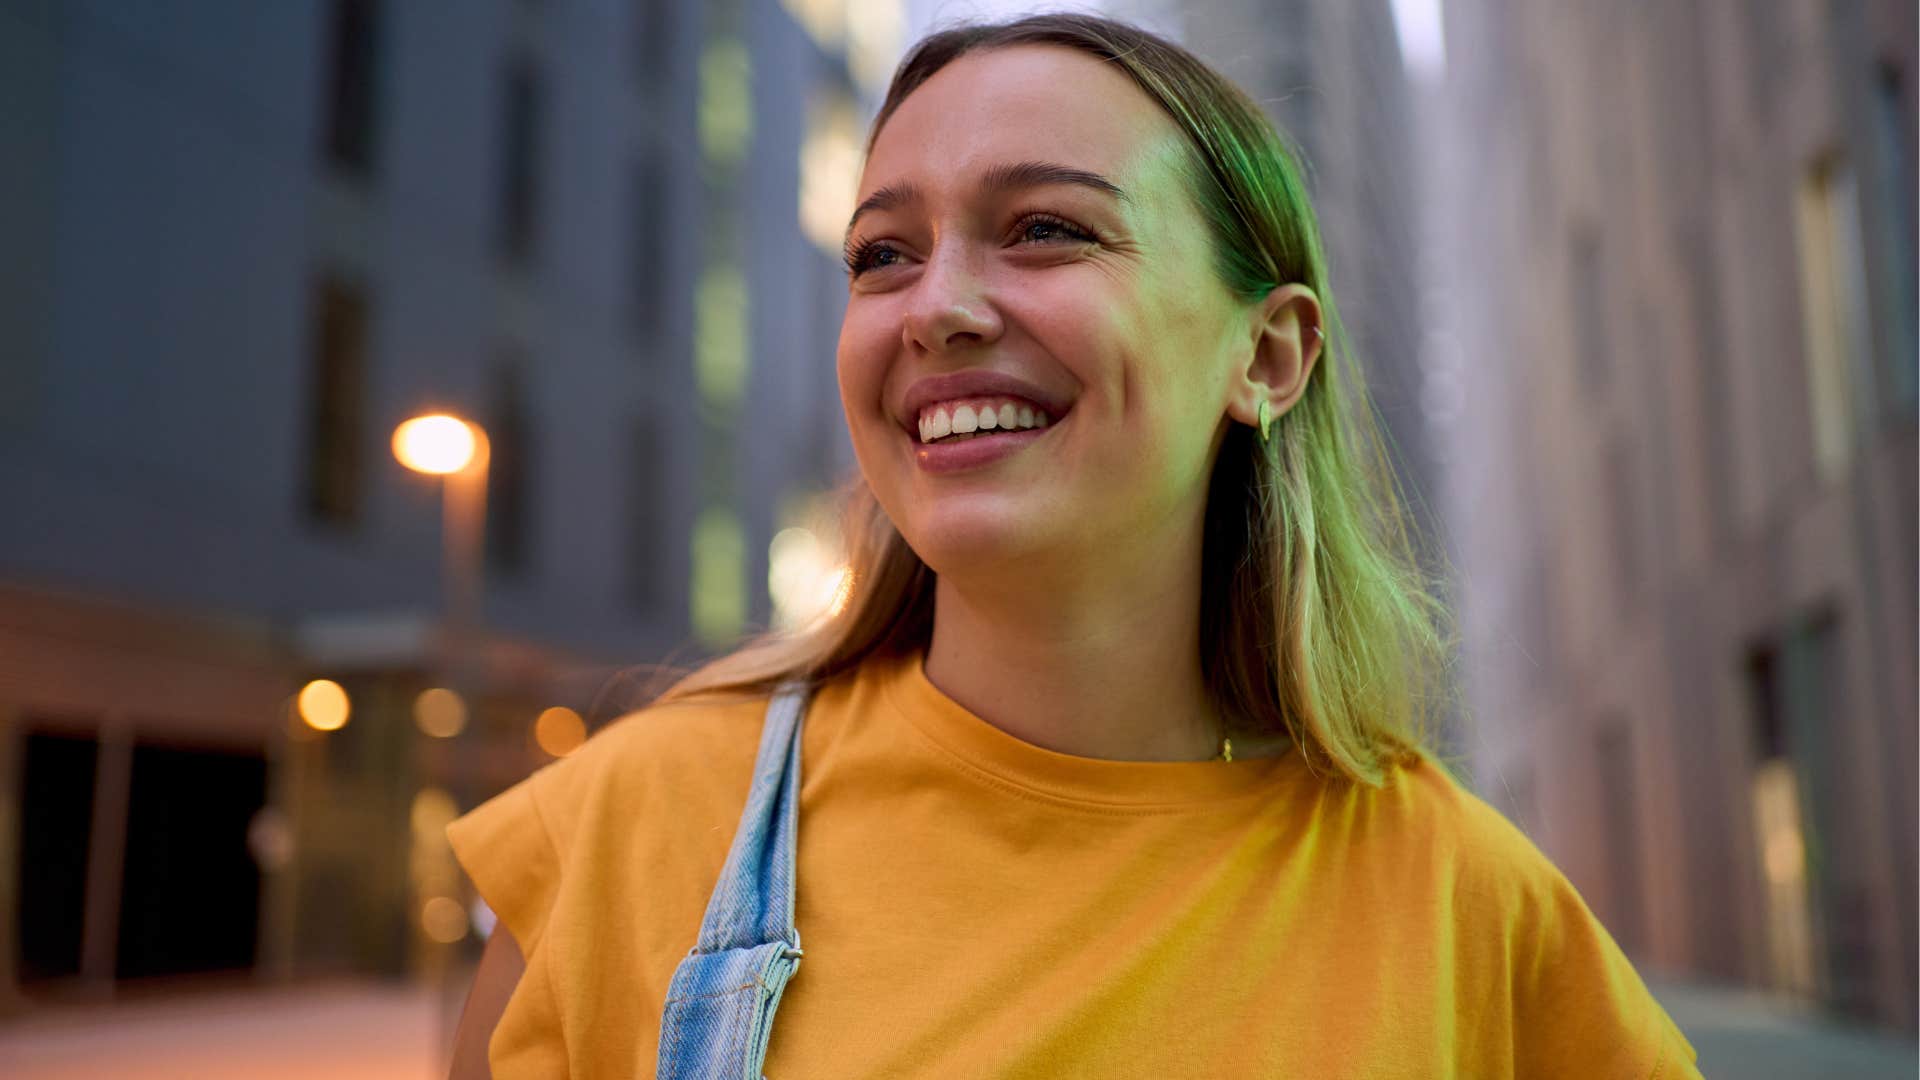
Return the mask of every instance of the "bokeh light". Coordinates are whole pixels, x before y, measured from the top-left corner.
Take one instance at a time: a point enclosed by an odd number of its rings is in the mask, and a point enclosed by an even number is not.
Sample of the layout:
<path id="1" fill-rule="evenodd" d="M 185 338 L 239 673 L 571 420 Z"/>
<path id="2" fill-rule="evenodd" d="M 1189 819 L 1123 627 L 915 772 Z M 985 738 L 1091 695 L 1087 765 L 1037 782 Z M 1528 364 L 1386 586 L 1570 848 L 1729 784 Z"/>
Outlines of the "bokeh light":
<path id="1" fill-rule="evenodd" d="M 769 547 L 768 585 L 776 624 L 786 630 L 802 627 L 824 616 L 835 614 L 845 605 L 851 581 L 851 570 L 810 529 L 790 526 L 776 534 Z"/>
<path id="2" fill-rule="evenodd" d="M 456 473 L 464 469 L 474 460 L 478 443 L 473 427 L 459 418 L 444 414 L 432 414 L 407 420 L 396 428 L 392 441 L 395 457 L 406 467 L 425 474 L 442 475 Z"/>
<path id="3" fill-rule="evenodd" d="M 331 680 L 317 679 L 305 684 L 297 698 L 297 713 L 310 728 L 319 731 L 337 731 L 346 724 L 350 715 L 350 703 L 348 695 L 341 685 Z"/>
<path id="4" fill-rule="evenodd" d="M 422 930 L 430 940 L 443 944 L 451 944 L 459 941 L 468 934 L 469 923 L 466 911 L 458 901 L 446 896 L 434 896 L 425 901 L 422 907 L 420 919 Z"/>
<path id="5" fill-rule="evenodd" d="M 799 218 L 803 231 L 825 254 L 840 256 L 846 225 L 854 208 L 863 153 L 856 104 L 848 95 L 836 93 L 819 97 L 811 105 L 800 157 Z"/>
<path id="6" fill-rule="evenodd" d="M 417 696 L 413 705 L 413 715 L 417 726 L 423 733 L 436 738 L 452 738 L 465 729 L 467 721 L 467 708 L 464 700 L 455 692 L 446 688 L 435 687 L 423 691 Z"/>
<path id="7" fill-rule="evenodd" d="M 294 857 L 294 834 L 286 815 L 276 806 L 261 807 L 249 820 L 246 836 L 248 850 L 261 869 L 269 872 L 283 869 Z"/>
<path id="8" fill-rule="evenodd" d="M 442 830 L 458 816 L 457 802 L 446 790 L 436 787 L 426 787 L 417 792 L 410 807 L 410 826 L 417 838 L 441 839 Z"/>
<path id="9" fill-rule="evenodd" d="M 536 720 L 534 730 L 535 741 L 543 751 L 555 757 L 562 757 L 576 750 L 586 739 L 586 729 L 584 721 L 578 713 L 569 708 L 557 706 L 544 710 Z"/>

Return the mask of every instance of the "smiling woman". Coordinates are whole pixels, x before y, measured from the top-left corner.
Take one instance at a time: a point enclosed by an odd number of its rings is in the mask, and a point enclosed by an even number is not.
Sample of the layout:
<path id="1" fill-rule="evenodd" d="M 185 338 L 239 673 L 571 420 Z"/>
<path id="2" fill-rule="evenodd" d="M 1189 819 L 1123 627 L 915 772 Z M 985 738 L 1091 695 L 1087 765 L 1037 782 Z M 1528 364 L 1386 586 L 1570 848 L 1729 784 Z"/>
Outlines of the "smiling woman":
<path id="1" fill-rule="evenodd" d="M 875 121 L 846 247 L 849 297 L 837 354 L 838 385 L 860 472 L 847 509 L 854 567 L 847 603 L 815 627 L 762 639 L 706 668 L 450 827 L 454 848 L 501 921 L 463 1021 L 459 1073 L 692 1077 L 1165 1077 L 1696 1076 L 1691 1049 L 1561 873 L 1432 757 L 1425 730 L 1447 701 L 1448 615 L 1425 576 L 1332 295 L 1313 213 L 1287 144 L 1245 95 L 1181 47 L 1110 19 L 1057 14 L 946 30 L 921 42 L 902 63 Z"/>

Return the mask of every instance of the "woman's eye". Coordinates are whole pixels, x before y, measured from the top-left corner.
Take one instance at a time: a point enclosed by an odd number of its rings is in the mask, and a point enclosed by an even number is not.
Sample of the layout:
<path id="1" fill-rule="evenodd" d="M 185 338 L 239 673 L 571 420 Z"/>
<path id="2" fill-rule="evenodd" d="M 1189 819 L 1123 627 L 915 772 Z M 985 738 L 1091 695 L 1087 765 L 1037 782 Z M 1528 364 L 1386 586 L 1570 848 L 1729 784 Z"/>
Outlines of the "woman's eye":
<path id="1" fill-rule="evenodd" d="M 1064 238 L 1083 242 L 1095 239 L 1089 232 L 1062 219 L 1047 214 L 1033 214 L 1023 219 L 1020 224 L 1019 234 L 1024 238 L 1031 237 L 1036 230 L 1046 233 L 1051 233 L 1053 239 Z"/>
<path id="2" fill-rule="evenodd" d="M 1065 220 L 1049 214 L 1029 214 L 1018 223 L 1018 234 L 1021 239 L 1042 243 L 1055 243 L 1065 240 L 1077 242 L 1091 242 L 1097 239 L 1092 233 Z M 868 270 L 881 269 L 894 265 L 901 253 L 884 242 L 867 240 L 856 243 L 845 252 L 843 258 L 847 275 L 851 278 L 859 276 Z M 884 262 L 889 255 L 894 260 Z"/>
<path id="3" fill-rule="evenodd" d="M 880 256 L 890 254 L 897 256 L 898 252 L 884 244 L 873 241 L 862 241 L 845 252 L 844 259 L 847 274 L 851 277 L 856 277 L 866 270 L 891 264 L 878 262 Z"/>

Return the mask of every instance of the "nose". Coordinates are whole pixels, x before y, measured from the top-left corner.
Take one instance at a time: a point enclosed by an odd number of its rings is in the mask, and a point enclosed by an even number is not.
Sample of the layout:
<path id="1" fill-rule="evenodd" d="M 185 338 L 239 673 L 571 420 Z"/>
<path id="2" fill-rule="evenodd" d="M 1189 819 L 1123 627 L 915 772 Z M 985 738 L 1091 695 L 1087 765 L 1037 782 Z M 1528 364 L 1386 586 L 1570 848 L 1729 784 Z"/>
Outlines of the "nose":
<path id="1" fill-rule="evenodd" d="M 998 312 L 989 299 L 985 281 L 972 263 L 972 257 L 963 245 L 947 243 L 939 245 L 913 287 L 903 315 L 903 341 L 908 349 L 936 353 L 989 343 L 1000 337 L 1004 326 Z"/>

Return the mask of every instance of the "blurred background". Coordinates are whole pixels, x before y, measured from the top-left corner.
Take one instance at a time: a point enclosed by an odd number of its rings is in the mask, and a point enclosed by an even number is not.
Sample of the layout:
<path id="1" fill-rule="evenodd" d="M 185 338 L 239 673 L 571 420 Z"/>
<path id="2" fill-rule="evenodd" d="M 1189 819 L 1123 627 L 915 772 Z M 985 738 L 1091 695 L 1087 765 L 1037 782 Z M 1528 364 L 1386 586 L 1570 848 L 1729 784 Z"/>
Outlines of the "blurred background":
<path id="1" fill-rule="evenodd" d="M 447 851 L 442 826 L 643 700 L 648 664 L 692 664 L 754 630 L 814 617 L 843 583 L 827 495 L 852 469 L 832 368 L 845 285 L 837 258 L 869 119 L 904 48 L 938 21 L 1028 11 L 1026 5 L 885 0 L 183 0 L 0 0 L 0 1071 L 10 1076 L 435 1076 L 488 918 Z M 1468 708 L 1451 733 L 1480 790 L 1563 867 L 1688 1031 L 1710 1076 L 1914 1076 L 1916 1012 L 1916 312 L 1915 31 L 1912 0 L 1121 0 L 1093 6 L 1184 41 L 1249 90 L 1303 146 L 1342 302 L 1420 519 L 1452 563 Z"/>

